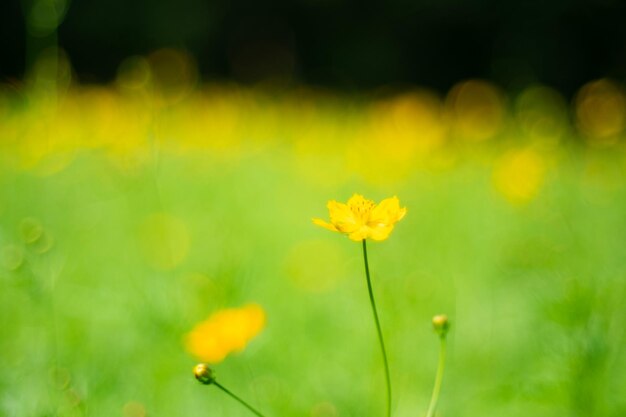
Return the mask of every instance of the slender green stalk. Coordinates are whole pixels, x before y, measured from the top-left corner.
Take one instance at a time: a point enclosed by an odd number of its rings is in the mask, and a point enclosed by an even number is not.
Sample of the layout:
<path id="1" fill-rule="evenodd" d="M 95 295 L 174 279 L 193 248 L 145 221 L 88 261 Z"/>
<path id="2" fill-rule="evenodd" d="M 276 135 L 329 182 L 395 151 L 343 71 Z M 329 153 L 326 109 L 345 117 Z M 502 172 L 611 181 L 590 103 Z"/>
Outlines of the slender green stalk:
<path id="1" fill-rule="evenodd" d="M 230 391 L 222 385 L 216 381 L 213 381 L 212 383 L 241 404 L 253 413 L 259 417 L 264 417 L 261 413 L 254 408 L 242 399 Z"/>
<path id="2" fill-rule="evenodd" d="M 430 403 L 426 417 L 433 417 L 435 412 L 441 388 L 445 364 L 446 350 L 446 335 L 444 332 L 440 337 L 440 347 L 438 367 Z"/>
<path id="3" fill-rule="evenodd" d="M 369 269 L 367 253 L 366 239 L 363 239 L 362 243 L 364 260 L 366 277 L 370 302 L 376 326 L 379 342 L 381 349 L 383 358 L 386 382 L 387 402 L 387 417 L 391 417 L 391 384 L 389 368 L 387 356 L 380 323 L 373 293 Z"/>

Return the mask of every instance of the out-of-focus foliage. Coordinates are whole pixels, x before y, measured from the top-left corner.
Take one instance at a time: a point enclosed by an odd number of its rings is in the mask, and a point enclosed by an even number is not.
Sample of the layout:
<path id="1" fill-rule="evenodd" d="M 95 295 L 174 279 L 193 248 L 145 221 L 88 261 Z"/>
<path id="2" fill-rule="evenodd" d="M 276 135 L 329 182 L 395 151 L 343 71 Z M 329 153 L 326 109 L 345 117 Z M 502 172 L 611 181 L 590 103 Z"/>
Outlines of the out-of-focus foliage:
<path id="1" fill-rule="evenodd" d="M 620 416 L 626 412 L 624 330 L 626 219 L 626 153 L 624 149 L 624 92 L 615 81 L 599 80 L 583 86 L 571 105 L 548 86 L 533 86 L 512 97 L 484 80 L 460 82 L 445 98 L 421 89 L 395 94 L 351 98 L 313 89 L 283 91 L 198 83 L 192 59 L 177 51 L 167 50 L 125 61 L 116 83 L 105 87 L 72 84 L 71 68 L 62 54 L 50 53 L 23 87 L 4 87 L 0 97 L 0 355 L 4 364 L 0 379 L 0 414 L 10 416 L 45 416 L 247 415 L 232 400 L 192 379 L 193 358 L 185 350 L 185 337 L 195 324 L 219 310 L 257 302 L 267 314 L 266 328 L 240 353 L 235 353 L 215 367 L 218 380 L 271 416 L 380 416 L 384 404 L 383 375 L 367 299 L 359 245 L 313 226 L 310 219 L 322 214 L 329 199 L 344 201 L 356 191 L 378 200 L 396 194 L 409 211 L 389 240 L 370 245 L 370 263 L 394 381 L 394 416 L 414 416 L 425 412 L 436 365 L 437 341 L 429 320 L 435 313 L 447 312 L 452 322 L 449 357 L 439 411 L 441 416 Z"/>

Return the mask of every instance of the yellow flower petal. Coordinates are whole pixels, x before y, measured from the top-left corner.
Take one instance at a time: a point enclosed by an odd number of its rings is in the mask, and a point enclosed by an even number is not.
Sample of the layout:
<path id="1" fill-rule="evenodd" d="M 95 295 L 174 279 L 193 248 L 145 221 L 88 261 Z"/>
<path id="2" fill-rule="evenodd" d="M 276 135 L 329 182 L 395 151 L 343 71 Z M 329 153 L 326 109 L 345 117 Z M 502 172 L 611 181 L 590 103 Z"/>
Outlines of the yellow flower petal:
<path id="1" fill-rule="evenodd" d="M 385 199 L 377 206 L 372 211 L 370 218 L 370 223 L 385 224 L 392 224 L 402 219 L 406 212 L 406 208 L 400 209 L 398 197 L 394 197 Z"/>
<path id="2" fill-rule="evenodd" d="M 368 229 L 364 228 L 362 228 L 358 230 L 348 234 L 348 236 L 351 240 L 355 241 L 359 241 L 359 242 L 367 238 L 368 233 Z"/>
<path id="3" fill-rule="evenodd" d="M 373 240 L 377 241 L 381 241 L 387 239 L 393 229 L 393 225 L 386 225 L 386 226 L 371 228 L 370 229 L 369 237 Z"/>
<path id="4" fill-rule="evenodd" d="M 324 221 L 324 220 L 317 218 L 313 218 L 312 220 L 314 224 L 315 224 L 322 227 L 332 231 L 339 232 L 339 230 L 332 224 Z"/>
<path id="5" fill-rule="evenodd" d="M 337 230 L 343 233 L 350 233 L 358 229 L 362 226 L 362 222 L 355 215 L 348 205 L 337 202 L 333 200 L 328 203 L 329 214 L 331 223 L 337 228 Z"/>
<path id="6" fill-rule="evenodd" d="M 354 193 L 350 198 L 347 203 L 348 206 L 352 208 L 352 207 L 356 207 L 363 204 L 367 201 L 362 195 Z"/>

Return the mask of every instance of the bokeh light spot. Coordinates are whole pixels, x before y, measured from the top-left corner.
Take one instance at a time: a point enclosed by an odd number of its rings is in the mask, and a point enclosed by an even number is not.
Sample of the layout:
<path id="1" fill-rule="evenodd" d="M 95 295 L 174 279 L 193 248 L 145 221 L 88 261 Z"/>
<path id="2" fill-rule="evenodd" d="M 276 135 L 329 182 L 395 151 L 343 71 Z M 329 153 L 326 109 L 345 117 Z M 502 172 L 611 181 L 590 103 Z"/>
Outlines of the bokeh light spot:
<path id="1" fill-rule="evenodd" d="M 39 239 L 36 240 L 32 245 L 33 251 L 39 254 L 43 254 L 49 251 L 53 248 L 54 244 L 54 238 L 48 232 L 44 231 Z"/>
<path id="2" fill-rule="evenodd" d="M 150 63 L 145 58 L 138 56 L 133 56 L 123 61 L 118 68 L 116 82 L 121 88 L 132 90 L 138 90 L 147 87 L 151 80 L 151 72 Z"/>
<path id="3" fill-rule="evenodd" d="M 566 103 L 562 96 L 555 90 L 546 86 L 536 85 L 528 88 L 521 93 L 517 98 L 515 103 L 516 117 L 518 123 L 525 135 L 531 139 L 544 142 L 553 143 L 557 142 L 565 132 L 568 121 L 567 108 Z"/>
<path id="4" fill-rule="evenodd" d="M 77 407 L 81 405 L 83 400 L 81 395 L 80 394 L 77 390 L 73 388 L 70 388 L 65 391 L 65 397 L 68 404 L 72 407 Z"/>
<path id="5" fill-rule="evenodd" d="M 41 52 L 31 70 L 31 81 L 34 85 L 34 89 L 39 93 L 46 94 L 56 94 L 67 89 L 71 83 L 72 77 L 72 70 L 70 62 L 64 50 L 55 47 L 51 47 Z"/>
<path id="6" fill-rule="evenodd" d="M 335 406 L 328 402 L 322 402 L 314 405 L 311 409 L 310 416 L 313 417 L 334 417 L 338 416 L 338 414 Z"/>
<path id="7" fill-rule="evenodd" d="M 447 98 L 447 107 L 455 133 L 461 138 L 472 141 L 482 141 L 493 137 L 498 134 L 504 122 L 505 112 L 504 100 L 500 91 L 493 84 L 480 80 L 470 80 L 455 85 L 450 91 Z"/>
<path id="8" fill-rule="evenodd" d="M 29 33 L 34 36 L 41 37 L 48 35 L 55 30 L 63 20 L 68 7 L 67 0 L 34 0 L 31 7 L 26 20 Z"/>
<path id="9" fill-rule="evenodd" d="M 2 263 L 3 267 L 9 270 L 17 270 L 22 264 L 24 260 L 24 254 L 23 249 L 19 246 L 12 244 L 8 244 L 3 247 L 0 253 L 0 260 Z"/>
<path id="10" fill-rule="evenodd" d="M 527 203 L 535 197 L 544 181 L 546 169 L 546 165 L 544 160 L 539 153 L 531 149 L 523 149 L 519 150 L 513 150 L 503 155 L 496 163 L 493 175 L 493 179 L 496 189 L 510 202 L 514 204 L 522 204 Z"/>
<path id="11" fill-rule="evenodd" d="M 43 228 L 40 222 L 33 218 L 26 218 L 21 221 L 20 226 L 20 232 L 22 239 L 25 243 L 33 243 L 40 239 L 43 233 Z"/>
<path id="12" fill-rule="evenodd" d="M 67 389 L 70 385 L 71 380 L 71 376 L 68 370 L 64 368 L 58 367 L 52 367 L 49 371 L 49 377 L 52 385 L 61 390 Z"/>
<path id="13" fill-rule="evenodd" d="M 581 131 L 589 140 L 593 144 L 601 145 L 614 143 L 618 138 L 617 136 L 624 130 L 626 122 L 626 100 L 623 89 L 615 83 L 606 79 L 603 79 L 591 82 L 582 87 L 578 93 L 575 100 L 575 108 L 577 125 Z"/>
<path id="14" fill-rule="evenodd" d="M 144 220 L 139 229 L 139 243 L 141 251 L 146 261 L 153 267 L 160 270 L 170 270 L 174 268 L 184 261 L 188 255 L 190 244 L 190 235 L 186 224 L 180 219 L 166 213 L 157 213 L 149 216 Z"/>
<path id="15" fill-rule="evenodd" d="M 144 406 L 142 403 L 135 401 L 128 401 L 123 407 L 122 411 L 124 417 L 145 417 L 147 414 Z"/>
<path id="16" fill-rule="evenodd" d="M 372 124 L 371 129 L 381 142 L 377 150 L 392 150 L 396 159 L 409 158 L 416 153 L 421 154 L 427 153 L 440 146 L 444 138 L 445 131 L 442 119 L 442 107 L 440 99 L 434 93 L 424 92 L 414 92 L 399 96 L 391 100 L 381 103 L 374 107 L 372 114 Z M 383 146 L 386 144 L 393 144 L 393 146 Z"/>
<path id="17" fill-rule="evenodd" d="M 163 104 L 173 104 L 178 102 L 190 94 L 196 83 L 197 79 L 197 69 L 194 59 L 187 53 L 183 51 L 172 49 L 160 49 L 149 55 L 148 60 L 149 62 L 154 86 L 158 97 L 162 100 Z"/>

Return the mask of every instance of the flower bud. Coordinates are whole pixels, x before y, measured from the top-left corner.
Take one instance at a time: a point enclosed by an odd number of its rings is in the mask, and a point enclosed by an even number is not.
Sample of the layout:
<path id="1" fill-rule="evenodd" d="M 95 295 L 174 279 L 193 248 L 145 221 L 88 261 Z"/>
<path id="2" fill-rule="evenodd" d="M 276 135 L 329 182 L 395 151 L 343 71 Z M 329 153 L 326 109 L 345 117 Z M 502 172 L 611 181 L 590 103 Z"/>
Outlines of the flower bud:
<path id="1" fill-rule="evenodd" d="M 449 329 L 449 323 L 447 315 L 443 314 L 441 314 L 433 317 L 432 321 L 435 332 L 441 337 L 444 337 L 447 333 Z"/>
<path id="2" fill-rule="evenodd" d="M 200 363 L 194 367 L 194 375 L 197 380 L 204 385 L 208 385 L 214 383 L 215 379 L 213 372 L 206 364 Z"/>

